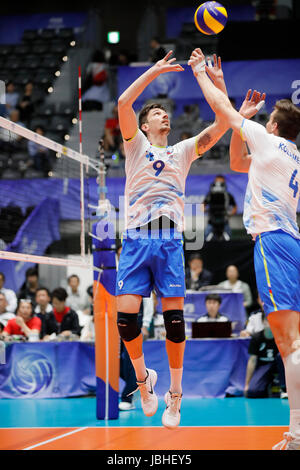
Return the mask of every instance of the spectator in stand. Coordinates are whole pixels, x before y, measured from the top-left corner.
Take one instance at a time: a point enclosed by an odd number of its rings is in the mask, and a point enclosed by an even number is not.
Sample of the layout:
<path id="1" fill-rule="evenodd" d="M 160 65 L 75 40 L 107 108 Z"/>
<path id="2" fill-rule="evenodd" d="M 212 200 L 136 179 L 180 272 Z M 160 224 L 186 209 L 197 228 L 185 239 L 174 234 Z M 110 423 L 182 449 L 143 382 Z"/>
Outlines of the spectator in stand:
<path id="1" fill-rule="evenodd" d="M 78 316 L 76 312 L 66 305 L 66 300 L 68 295 L 66 290 L 61 287 L 55 289 L 52 293 L 52 300 L 53 310 L 58 327 L 58 331 L 59 335 L 67 338 L 73 335 L 80 336 L 81 329 L 79 324 L 79 320 Z"/>
<path id="2" fill-rule="evenodd" d="M 156 62 L 164 58 L 166 54 L 166 50 L 164 48 L 160 43 L 160 41 L 158 37 L 153 37 L 150 42 L 150 47 L 151 51 L 150 54 L 149 61 L 154 62 Z"/>
<path id="3" fill-rule="evenodd" d="M 263 330 L 253 335 L 250 342 L 248 351 L 249 353 L 249 357 L 246 371 L 246 375 L 244 391 L 244 395 L 249 398 L 265 398 L 269 396 L 269 388 L 272 384 L 274 378 L 274 374 L 278 373 L 281 391 L 280 396 L 282 398 L 287 398 L 283 363 L 275 342 L 271 329 L 267 320 L 263 314 L 263 322 L 264 326 Z"/>
<path id="4" fill-rule="evenodd" d="M 33 334 L 39 335 L 41 330 L 41 321 L 38 317 L 34 316 L 33 307 L 32 302 L 28 299 L 20 299 L 18 302 L 16 317 L 9 320 L 2 333 L 5 340 L 9 339 L 10 336 L 15 335 L 25 336 L 27 339 Z"/>
<path id="5" fill-rule="evenodd" d="M 2 331 L 5 326 L 10 319 L 15 318 L 15 314 L 12 312 L 7 311 L 7 300 L 5 296 L 5 294 L 0 292 L 0 331 Z"/>
<path id="6" fill-rule="evenodd" d="M 239 293 L 243 293 L 244 299 L 244 307 L 249 308 L 252 304 L 252 296 L 250 288 L 248 284 L 240 280 L 239 279 L 239 273 L 238 268 L 234 265 L 229 265 L 226 270 L 226 280 L 218 284 L 218 286 L 226 289 L 230 289 L 232 292 Z"/>
<path id="7" fill-rule="evenodd" d="M 36 291 L 35 299 L 36 305 L 34 311 L 35 315 L 41 320 L 41 327 L 40 338 L 44 340 L 44 341 L 48 340 L 50 335 L 54 333 L 57 334 L 58 330 L 58 326 L 53 312 L 53 308 L 50 302 L 51 300 L 51 295 L 48 289 L 44 287 L 39 287 Z"/>
<path id="8" fill-rule="evenodd" d="M 40 99 L 39 95 L 35 91 L 33 82 L 28 81 L 25 85 L 23 94 L 18 103 L 17 108 L 20 113 L 20 120 L 28 127 L 30 126 L 30 122 L 35 110 L 37 103 Z"/>
<path id="9" fill-rule="evenodd" d="M 260 308 L 256 310 L 251 313 L 247 322 L 246 328 L 240 332 L 240 336 L 243 337 L 248 337 L 263 330 L 264 330 L 264 320 L 263 322 L 264 316 L 263 304 L 262 302 L 259 293 L 257 297 L 257 302 Z"/>
<path id="10" fill-rule="evenodd" d="M 37 171 L 43 172 L 45 177 L 48 177 L 50 171 L 52 167 L 51 154 L 49 149 L 33 141 L 28 140 L 27 147 L 30 158 L 28 163 L 28 167 L 32 165 Z M 34 128 L 34 132 L 42 136 L 46 135 L 45 134 L 45 129 L 40 124 Z"/>
<path id="11" fill-rule="evenodd" d="M 24 138 L 17 134 L 4 128 L 0 128 L 0 144 L 1 148 L 5 151 L 11 152 L 15 152 L 22 149 L 24 145 Z M 12 109 L 9 113 L 9 119 L 11 122 L 23 127 L 24 127 L 24 123 L 20 121 L 20 113 L 18 109 Z"/>
<path id="12" fill-rule="evenodd" d="M 87 293 L 82 293 L 79 286 L 80 284 L 80 279 L 77 274 L 73 274 L 68 277 L 68 285 L 66 289 L 68 296 L 65 304 L 75 311 L 78 315 L 79 319 L 79 323 L 82 327 L 89 322 L 90 310 L 90 304 Z"/>
<path id="13" fill-rule="evenodd" d="M 121 138 L 118 115 L 118 107 L 115 105 L 112 110 L 112 116 L 106 120 L 105 124 L 103 144 L 105 151 L 115 151 L 118 149 Z"/>
<path id="14" fill-rule="evenodd" d="M 192 134 L 191 133 L 187 131 L 183 131 L 180 136 L 180 141 L 188 139 L 192 137 Z"/>
<path id="15" fill-rule="evenodd" d="M 38 271 L 36 267 L 31 267 L 26 270 L 26 275 L 25 273 L 26 278 L 25 282 L 21 288 L 18 293 L 18 299 L 30 299 L 34 305 L 35 301 L 36 292 L 39 287 Z"/>
<path id="16" fill-rule="evenodd" d="M 13 81 L 8 81 L 7 85 L 6 86 L 6 105 L 7 113 L 9 114 L 12 110 L 17 108 L 17 106 L 19 99 L 19 94 L 16 90 L 15 85 Z"/>
<path id="17" fill-rule="evenodd" d="M 220 296 L 216 294 L 211 293 L 206 296 L 205 301 L 206 309 L 206 313 L 197 319 L 197 322 L 206 322 L 213 321 L 228 322 L 229 320 L 226 316 L 219 311 L 222 300 Z"/>
<path id="18" fill-rule="evenodd" d="M 186 270 L 186 289 L 191 290 L 198 291 L 201 287 L 206 286 L 211 284 L 212 274 L 211 272 L 203 268 L 203 261 L 201 255 L 198 253 L 194 253 L 196 254 L 191 255 L 188 261 L 188 267 Z"/>
<path id="19" fill-rule="evenodd" d="M 108 78 L 107 67 L 105 63 L 105 59 L 104 55 L 101 51 L 97 50 L 94 54 L 91 62 L 88 66 L 86 71 L 87 77 L 85 86 L 85 90 L 82 96 L 82 109 L 86 111 L 103 110 L 103 103 L 110 101 L 110 94 L 108 84 L 107 82 Z"/>
<path id="20" fill-rule="evenodd" d="M 12 289 L 8 289 L 4 287 L 5 280 L 5 276 L 3 272 L 0 272 L 0 292 L 5 295 L 6 300 L 7 302 L 6 311 L 9 312 L 15 312 L 17 307 L 17 297 L 15 293 Z"/>

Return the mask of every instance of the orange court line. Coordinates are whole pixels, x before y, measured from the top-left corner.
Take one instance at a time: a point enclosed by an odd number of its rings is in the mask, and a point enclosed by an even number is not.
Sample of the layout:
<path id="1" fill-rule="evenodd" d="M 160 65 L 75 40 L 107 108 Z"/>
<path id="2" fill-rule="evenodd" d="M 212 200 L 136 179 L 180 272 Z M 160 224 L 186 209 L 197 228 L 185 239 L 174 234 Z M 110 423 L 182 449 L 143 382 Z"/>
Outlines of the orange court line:
<path id="1" fill-rule="evenodd" d="M 174 430 L 169 430 L 162 427 L 99 427 L 77 428 L 37 428 L 33 429 L 21 428 L 15 429 L 11 428 L 5 429 L 0 429 L 0 436 L 1 450 L 18 449 L 25 449 L 34 445 L 34 450 L 271 450 L 273 445 L 282 439 L 283 433 L 289 429 L 285 426 L 226 426 L 222 427 L 180 427 Z M 72 434 L 71 431 L 77 429 L 82 431 Z M 50 442 L 44 442 L 52 439 L 56 438 Z"/>

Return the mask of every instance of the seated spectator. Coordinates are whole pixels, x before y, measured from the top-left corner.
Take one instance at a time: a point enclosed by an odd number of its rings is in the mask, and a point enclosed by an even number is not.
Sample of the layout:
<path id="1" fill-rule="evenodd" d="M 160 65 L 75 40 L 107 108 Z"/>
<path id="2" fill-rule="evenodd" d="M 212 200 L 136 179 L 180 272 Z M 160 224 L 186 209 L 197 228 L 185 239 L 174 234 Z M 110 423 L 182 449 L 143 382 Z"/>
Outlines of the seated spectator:
<path id="1" fill-rule="evenodd" d="M 7 302 L 6 311 L 12 313 L 10 312 L 15 312 L 17 307 L 17 297 L 15 293 L 12 289 L 8 289 L 4 287 L 5 280 L 5 276 L 3 272 L 0 272 L 0 292 L 5 295 L 6 301 Z"/>
<path id="2" fill-rule="evenodd" d="M 222 300 L 220 296 L 217 294 L 208 294 L 205 299 L 206 311 L 206 313 L 202 316 L 197 319 L 197 322 L 202 322 L 215 321 L 226 322 L 230 320 L 223 314 L 219 311 Z"/>
<path id="3" fill-rule="evenodd" d="M 114 162 L 114 164 L 118 164 L 119 163 L 125 159 L 124 144 L 123 140 L 120 140 L 118 146 L 117 150 L 111 155 L 111 158 Z"/>
<path id="4" fill-rule="evenodd" d="M 90 314 L 90 305 L 87 293 L 82 293 L 79 287 L 80 283 L 79 275 L 73 274 L 68 277 L 68 285 L 66 290 L 68 295 L 66 302 L 66 305 L 76 311 L 81 311 L 86 314 Z"/>
<path id="5" fill-rule="evenodd" d="M 108 85 L 107 81 L 108 77 L 104 54 L 99 50 L 94 53 L 91 63 L 88 66 L 86 71 L 87 77 L 87 81 L 85 85 L 86 91 L 84 91 L 82 98 L 82 108 L 84 111 L 103 110 L 103 103 L 110 101 L 110 94 Z"/>
<path id="6" fill-rule="evenodd" d="M 15 318 L 15 313 L 7 311 L 7 304 L 8 306 L 7 300 L 5 294 L 0 292 L 0 322 L 3 328 L 5 327 L 9 319 Z"/>
<path id="7" fill-rule="evenodd" d="M 81 341 L 95 341 L 95 328 L 94 321 L 93 300 L 93 287 L 92 285 L 87 288 L 87 291 L 88 299 L 90 306 L 90 315 L 86 318 L 88 318 L 88 320 L 81 330 L 81 335 L 80 337 Z"/>
<path id="8" fill-rule="evenodd" d="M 252 304 L 252 296 L 250 288 L 248 284 L 240 280 L 239 279 L 239 273 L 238 268 L 234 265 L 229 265 L 226 270 L 226 280 L 218 284 L 218 286 L 223 288 L 228 289 L 235 293 L 243 293 L 244 299 L 243 303 L 245 308 L 249 308 Z"/>
<path id="9" fill-rule="evenodd" d="M 4 151 L 13 152 L 17 151 L 22 149 L 25 141 L 23 137 L 16 133 L 0 127 L 0 146 Z M 9 119 L 11 122 L 24 127 L 24 123 L 20 121 L 20 113 L 18 109 L 12 109 L 9 113 Z"/>
<path id="10" fill-rule="evenodd" d="M 160 41 L 158 37 L 153 37 L 150 42 L 150 54 L 149 61 L 154 62 L 156 62 L 164 58 L 166 54 L 166 50 L 164 48 L 160 43 Z"/>
<path id="11" fill-rule="evenodd" d="M 192 134 L 191 133 L 187 131 L 183 131 L 180 135 L 180 141 L 188 139 L 192 137 Z"/>
<path id="12" fill-rule="evenodd" d="M 95 341 L 95 333 L 94 316 L 90 316 L 89 320 L 83 327 L 81 331 L 80 341 Z"/>
<path id="13" fill-rule="evenodd" d="M 34 89 L 34 84 L 30 81 L 25 84 L 25 85 L 23 94 L 18 103 L 17 108 L 20 113 L 20 120 L 28 127 L 29 127 L 31 119 L 35 110 L 36 103 L 40 100 Z"/>
<path id="14" fill-rule="evenodd" d="M 48 177 L 49 172 L 52 168 L 51 155 L 50 150 L 42 145 L 38 144 L 35 142 L 29 140 L 27 144 L 28 152 L 31 159 L 28 166 L 33 165 L 35 170 L 43 172 L 45 177 Z M 44 137 L 45 132 L 44 128 L 39 125 L 35 127 L 34 132 Z"/>
<path id="15" fill-rule="evenodd" d="M 193 290 L 197 291 L 204 286 L 210 285 L 212 277 L 212 273 L 207 270 L 203 268 L 203 262 L 202 258 L 200 254 L 196 253 L 196 254 L 191 255 L 188 261 L 188 267 L 186 270 L 186 288 L 189 290 Z"/>
<path id="16" fill-rule="evenodd" d="M 30 299 L 34 305 L 35 301 L 36 292 L 39 286 L 38 272 L 37 268 L 33 267 L 31 267 L 26 270 L 26 275 L 25 273 L 26 278 L 25 282 L 21 288 L 18 293 L 18 299 L 22 298 L 23 299 Z"/>
<path id="17" fill-rule="evenodd" d="M 264 316 L 263 320 L 264 326 L 263 330 L 253 335 L 250 341 L 248 350 L 250 357 L 249 356 L 246 372 L 246 377 L 244 391 L 244 395 L 249 398 L 265 398 L 269 396 L 269 387 L 272 385 L 275 373 L 278 373 L 281 391 L 281 397 L 286 399 L 286 388 L 285 383 L 284 368 L 281 357 L 279 353 L 270 327 L 266 318 Z"/>
<path id="18" fill-rule="evenodd" d="M 10 336 L 15 335 L 26 336 L 24 337 L 28 338 L 33 334 L 39 335 L 41 330 L 41 320 L 34 315 L 32 302 L 28 299 L 20 299 L 17 306 L 16 317 L 9 320 L 2 333 L 5 340 L 9 339 Z"/>
<path id="19" fill-rule="evenodd" d="M 114 151 L 118 149 L 119 143 L 121 139 L 121 135 L 120 131 L 118 115 L 118 107 L 114 106 L 112 110 L 112 116 L 106 120 L 105 125 L 103 142 L 104 150 L 107 151 Z"/>
<path id="20" fill-rule="evenodd" d="M 76 335 L 80 336 L 81 329 L 79 324 L 79 320 L 78 316 L 76 312 L 66 305 L 66 300 L 68 295 L 66 290 L 61 287 L 55 289 L 52 293 L 52 300 L 53 310 L 58 327 L 58 334 L 64 337 L 69 337 L 72 335 Z"/>
<path id="21" fill-rule="evenodd" d="M 36 305 L 34 310 L 35 314 L 41 321 L 41 327 L 40 338 L 44 340 L 48 340 L 50 335 L 54 333 L 57 334 L 58 330 L 58 326 L 53 312 L 53 308 L 50 302 L 51 301 L 51 297 L 50 293 L 48 289 L 44 287 L 39 287 L 36 291 L 35 301 Z"/>
<path id="22" fill-rule="evenodd" d="M 14 82 L 10 80 L 6 85 L 6 105 L 7 113 L 10 114 L 10 112 L 14 109 L 16 109 L 19 99 L 19 94 L 16 90 Z"/>
<path id="23" fill-rule="evenodd" d="M 259 304 L 260 308 L 251 313 L 247 322 L 246 328 L 240 332 L 240 336 L 243 337 L 248 337 L 263 330 L 264 328 L 264 324 L 263 320 L 264 316 L 263 304 L 259 295 L 258 293 L 257 302 Z"/>

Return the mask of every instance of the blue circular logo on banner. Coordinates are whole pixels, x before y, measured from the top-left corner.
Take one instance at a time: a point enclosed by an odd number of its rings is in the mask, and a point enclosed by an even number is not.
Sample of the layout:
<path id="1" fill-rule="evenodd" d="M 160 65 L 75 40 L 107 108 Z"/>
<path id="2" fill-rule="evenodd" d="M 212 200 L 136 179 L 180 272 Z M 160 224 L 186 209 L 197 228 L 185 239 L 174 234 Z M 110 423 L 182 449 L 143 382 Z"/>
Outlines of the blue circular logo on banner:
<path id="1" fill-rule="evenodd" d="M 16 391 L 24 395 L 30 395 L 35 394 L 44 390 L 50 385 L 53 377 L 53 367 L 46 356 L 39 353 L 31 353 L 16 361 L 15 360 L 11 373 L 11 381 L 12 385 Z"/>

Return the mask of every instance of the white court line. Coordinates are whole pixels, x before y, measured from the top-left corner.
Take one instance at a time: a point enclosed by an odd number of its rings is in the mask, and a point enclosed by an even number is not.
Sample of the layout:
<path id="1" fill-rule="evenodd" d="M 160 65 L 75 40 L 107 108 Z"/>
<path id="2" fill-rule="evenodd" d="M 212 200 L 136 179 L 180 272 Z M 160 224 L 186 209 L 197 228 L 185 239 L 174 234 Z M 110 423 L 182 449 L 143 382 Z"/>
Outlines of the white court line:
<path id="1" fill-rule="evenodd" d="M 35 448 L 46 444 L 62 438 L 82 431 L 88 429 L 88 427 L 81 427 L 83 428 L 76 429 L 72 431 L 68 432 L 58 436 L 39 443 L 33 445 L 29 447 L 22 449 L 25 450 L 30 450 Z"/>

